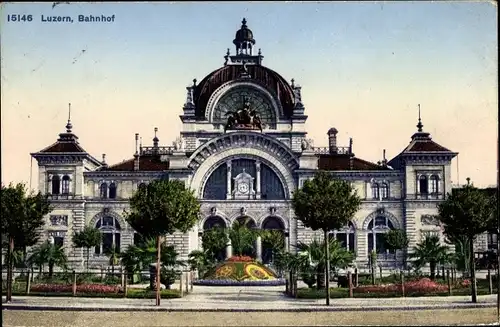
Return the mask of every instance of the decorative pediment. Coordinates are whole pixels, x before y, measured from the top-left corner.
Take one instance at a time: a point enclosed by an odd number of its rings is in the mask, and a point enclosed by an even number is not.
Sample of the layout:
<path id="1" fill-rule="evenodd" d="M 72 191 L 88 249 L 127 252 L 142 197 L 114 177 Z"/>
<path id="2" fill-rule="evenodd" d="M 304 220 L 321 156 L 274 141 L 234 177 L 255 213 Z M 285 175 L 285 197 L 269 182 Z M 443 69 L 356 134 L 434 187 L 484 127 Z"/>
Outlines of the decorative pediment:
<path id="1" fill-rule="evenodd" d="M 421 224 L 424 225 L 432 225 L 439 226 L 440 224 L 440 222 L 437 215 L 431 215 L 427 214 L 425 215 L 421 215 Z"/>

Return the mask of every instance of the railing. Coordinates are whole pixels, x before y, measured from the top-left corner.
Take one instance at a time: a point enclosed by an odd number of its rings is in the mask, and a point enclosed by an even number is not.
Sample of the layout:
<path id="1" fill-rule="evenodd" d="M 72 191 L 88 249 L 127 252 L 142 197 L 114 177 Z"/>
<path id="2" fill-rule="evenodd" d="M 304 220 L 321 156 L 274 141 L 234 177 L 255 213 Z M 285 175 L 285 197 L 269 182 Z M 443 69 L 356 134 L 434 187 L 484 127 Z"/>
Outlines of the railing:
<path id="1" fill-rule="evenodd" d="M 330 148 L 328 147 L 313 147 L 313 151 L 317 154 L 330 154 Z M 337 151 L 333 153 L 340 154 L 351 154 L 350 147 L 337 147 Z"/>
<path id="2" fill-rule="evenodd" d="M 444 194 L 442 193 L 417 193 L 415 194 L 408 194 L 406 195 L 406 199 L 415 200 L 439 200 L 444 199 Z"/>
<path id="3" fill-rule="evenodd" d="M 143 155 L 151 155 L 155 154 L 160 155 L 170 155 L 172 154 L 174 150 L 174 146 L 161 146 L 157 147 L 151 146 L 142 146 L 141 149 L 140 154 Z"/>
<path id="4" fill-rule="evenodd" d="M 67 193 L 69 194 L 48 194 L 48 198 L 52 200 L 68 200 L 77 199 L 81 199 L 84 198 L 80 195 L 76 195 L 72 194 Z"/>

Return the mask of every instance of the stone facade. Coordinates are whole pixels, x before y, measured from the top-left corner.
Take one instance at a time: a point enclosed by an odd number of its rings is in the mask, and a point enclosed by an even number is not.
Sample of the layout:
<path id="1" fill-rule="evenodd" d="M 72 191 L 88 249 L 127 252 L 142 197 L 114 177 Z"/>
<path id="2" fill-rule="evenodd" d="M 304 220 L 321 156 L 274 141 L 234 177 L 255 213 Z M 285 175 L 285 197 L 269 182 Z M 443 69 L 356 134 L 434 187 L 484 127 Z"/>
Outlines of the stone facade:
<path id="1" fill-rule="evenodd" d="M 362 200 L 362 205 L 352 222 L 353 244 L 359 266 L 368 263 L 369 248 L 379 249 L 382 261 L 395 262 L 394 256 L 389 255 L 377 241 L 376 235 L 394 227 L 407 231 L 411 247 L 415 246 L 426 232 L 441 232 L 440 227 L 434 223 L 433 216 L 437 215 L 437 206 L 451 190 L 451 161 L 457 154 L 435 143 L 428 133 L 423 132 L 421 121 L 408 146 L 395 158 L 374 163 L 363 160 L 353 154 L 352 139 L 347 147 L 337 146 L 337 129 L 328 130 L 328 147 L 314 147 L 304 127 L 307 117 L 298 84 L 286 82 L 280 75 L 261 64 L 263 56 L 253 54 L 253 34 L 243 33 L 239 30 L 235 39 L 236 55 L 227 55 L 223 67 L 187 88 L 187 96 L 181 117 L 182 127 L 179 137 L 170 146 L 160 146 L 156 134 L 152 146 L 140 146 L 136 135 L 136 152 L 131 159 L 112 165 L 93 157 L 81 147 L 69 121 L 67 129 L 53 145 L 31 155 L 38 161 L 39 190 L 50 195 L 55 210 L 47 217 L 47 235 L 59 235 L 75 268 L 82 267 L 84 250 L 72 248 L 71 236 L 88 225 L 101 228 L 106 235 L 106 243 L 99 249 L 91 249 L 91 266 L 105 266 L 108 260 L 103 252 L 111 244 L 119 245 L 121 251 L 134 242 L 134 232 L 124 219 L 124 213 L 129 207 L 128 200 L 141 184 L 163 177 L 182 180 L 193 190 L 201 202 L 200 222 L 188 234 L 177 233 L 168 237 L 168 242 L 174 244 L 183 259 L 192 251 L 201 248 L 200 235 L 215 217 L 228 226 L 242 216 L 249 217 L 257 228 L 278 228 L 285 232 L 288 250 L 295 251 L 296 242 L 308 242 L 323 238 L 322 234 L 306 228 L 296 220 L 290 202 L 292 193 L 319 170 L 326 170 L 351 183 Z M 229 110 L 235 112 L 241 108 L 243 98 L 253 100 L 250 104 L 265 126 L 262 131 L 251 125 L 224 131 L 226 121 L 219 119 Z M 236 189 L 234 179 L 242 171 L 251 175 L 253 193 L 244 197 L 246 186 Z M 249 31 L 245 21 L 241 29 Z"/>

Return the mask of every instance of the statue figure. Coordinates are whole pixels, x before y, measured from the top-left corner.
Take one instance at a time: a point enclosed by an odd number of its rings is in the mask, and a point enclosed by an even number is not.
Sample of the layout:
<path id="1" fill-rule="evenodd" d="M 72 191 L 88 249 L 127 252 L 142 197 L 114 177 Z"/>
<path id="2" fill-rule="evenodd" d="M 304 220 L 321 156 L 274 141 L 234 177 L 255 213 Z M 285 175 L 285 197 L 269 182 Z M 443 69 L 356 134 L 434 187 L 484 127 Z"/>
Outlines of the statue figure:
<path id="1" fill-rule="evenodd" d="M 181 136 L 179 136 L 179 138 L 178 136 L 174 142 L 173 141 L 174 150 L 183 150 L 183 141 Z"/>
<path id="2" fill-rule="evenodd" d="M 246 98 L 243 107 L 235 112 L 231 111 L 227 112 L 226 115 L 228 118 L 224 131 L 234 128 L 238 125 L 244 128 L 257 128 L 262 131 L 263 125 L 261 120 L 255 109 L 250 109 L 250 102 Z"/>

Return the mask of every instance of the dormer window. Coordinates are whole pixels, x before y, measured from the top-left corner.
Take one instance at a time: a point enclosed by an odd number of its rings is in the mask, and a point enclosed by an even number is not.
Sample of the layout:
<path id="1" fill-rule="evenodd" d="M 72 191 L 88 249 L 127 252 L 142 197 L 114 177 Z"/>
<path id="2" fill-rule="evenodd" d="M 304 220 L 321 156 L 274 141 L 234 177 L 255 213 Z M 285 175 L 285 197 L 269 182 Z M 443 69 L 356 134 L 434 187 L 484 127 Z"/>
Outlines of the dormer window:
<path id="1" fill-rule="evenodd" d="M 60 194 L 60 178 L 58 175 L 54 175 L 52 178 L 51 183 L 52 190 L 51 194 L 57 195 Z"/>
<path id="2" fill-rule="evenodd" d="M 422 174 L 419 178 L 418 184 L 419 186 L 419 193 L 422 194 L 428 194 L 428 181 L 427 176 L 423 175 Z"/>
<path id="3" fill-rule="evenodd" d="M 108 187 L 107 182 L 106 184 L 105 182 L 101 184 L 100 189 L 100 197 L 103 198 L 107 198 L 108 196 Z"/>
<path id="4" fill-rule="evenodd" d="M 371 187 L 372 189 L 372 195 L 373 199 L 379 199 L 380 195 L 380 191 L 379 184 L 377 183 L 372 183 Z"/>
<path id="5" fill-rule="evenodd" d="M 432 175 L 430 178 L 430 193 L 433 194 L 438 193 L 439 191 L 439 176 L 435 175 Z"/>
<path id="6" fill-rule="evenodd" d="M 62 192 L 60 193 L 65 194 L 69 194 L 70 192 L 70 177 L 68 175 L 64 175 L 62 179 L 62 186 L 61 184 Z"/>
<path id="7" fill-rule="evenodd" d="M 109 197 L 110 199 L 114 199 L 116 198 L 117 190 L 116 185 L 113 181 L 109 186 Z"/>

